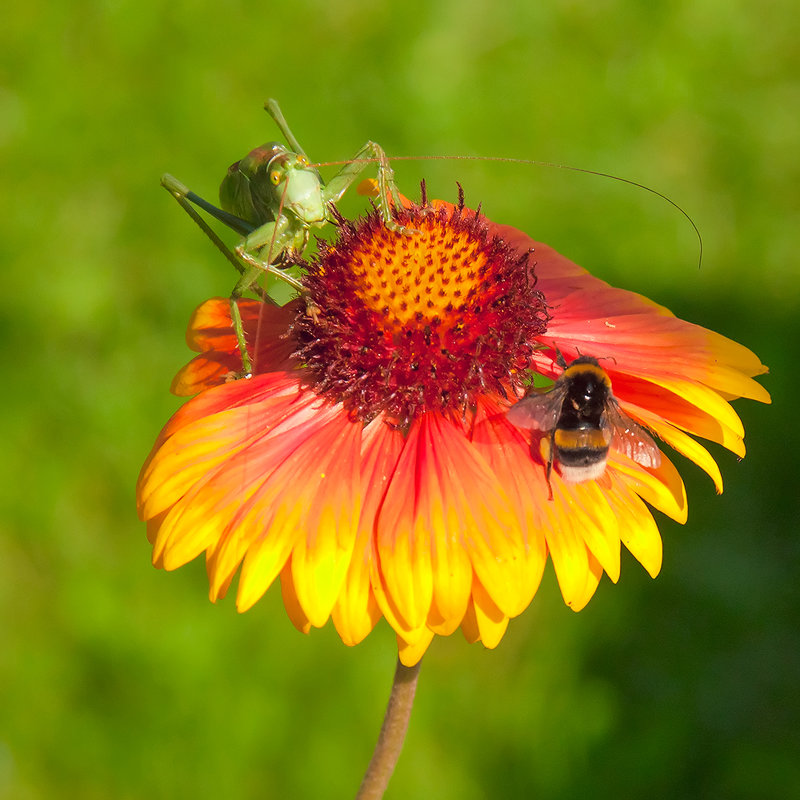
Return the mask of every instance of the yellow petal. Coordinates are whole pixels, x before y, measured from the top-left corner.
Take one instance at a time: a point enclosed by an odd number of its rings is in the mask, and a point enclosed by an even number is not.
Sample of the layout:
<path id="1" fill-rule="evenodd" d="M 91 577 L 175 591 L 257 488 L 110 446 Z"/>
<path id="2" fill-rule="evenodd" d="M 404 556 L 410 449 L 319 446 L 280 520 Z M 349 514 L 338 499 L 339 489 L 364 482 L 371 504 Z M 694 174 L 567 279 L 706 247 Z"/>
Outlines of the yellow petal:
<path id="1" fill-rule="evenodd" d="M 685 401 L 697 407 L 720 424 L 730 429 L 738 436 L 742 436 L 744 432 L 741 421 L 729 403 L 713 390 L 693 382 L 675 379 L 665 380 L 655 377 L 650 377 L 651 382 L 673 393 Z"/>
<path id="2" fill-rule="evenodd" d="M 399 659 L 404 666 L 409 667 L 415 666 L 421 659 L 427 650 L 435 634 L 426 628 L 420 628 L 417 636 L 407 639 L 398 634 L 397 639 L 399 655 Z"/>
<path id="3" fill-rule="evenodd" d="M 494 603 L 484 587 L 476 580 L 473 586 L 472 602 L 470 608 L 471 613 L 474 617 L 475 625 L 477 629 L 478 637 L 486 648 L 493 649 L 500 643 L 508 627 L 509 619 Z"/>
<path id="4" fill-rule="evenodd" d="M 584 541 L 578 529 L 580 515 L 572 515 L 571 502 L 571 494 L 563 490 L 564 484 L 557 478 L 553 483 L 553 500 L 548 502 L 543 508 L 550 522 L 547 537 L 548 547 L 564 602 L 571 607 L 579 604 L 584 596 L 589 566 L 589 555 Z"/>
<path id="5" fill-rule="evenodd" d="M 682 479 L 673 464 L 663 453 L 660 467 L 656 469 L 646 469 L 612 450 L 609 455 L 609 468 L 618 470 L 624 476 L 627 483 L 636 493 L 651 505 L 681 524 L 686 522 L 688 511 L 685 489 Z"/>
<path id="6" fill-rule="evenodd" d="M 575 518 L 574 522 L 589 552 L 593 554 L 614 583 L 618 582 L 620 570 L 620 541 L 617 518 L 610 506 L 606 493 L 596 481 L 579 484 L 564 484 L 562 491 L 571 494 L 570 502 L 571 512 Z"/>
<path id="7" fill-rule="evenodd" d="M 630 488 L 625 480 L 614 470 L 610 468 L 611 488 L 612 507 L 618 516 L 621 541 L 638 561 L 654 579 L 661 569 L 663 549 L 662 542 L 655 520 L 645 504 Z"/>
<path id="8" fill-rule="evenodd" d="M 721 494 L 723 490 L 723 479 L 717 463 L 706 449 L 695 440 L 672 426 L 663 423 L 654 428 L 660 437 L 668 444 L 677 451 L 694 462 L 710 476 L 714 483 L 717 493 Z M 740 450 L 740 457 L 744 455 L 743 443 Z"/>
<path id="9" fill-rule="evenodd" d="M 595 557 L 590 553 L 588 553 L 588 569 L 585 574 L 585 581 L 580 593 L 576 595 L 570 607 L 573 611 L 577 612 L 581 610 L 586 606 L 593 596 L 598 586 L 603 573 L 603 567 Z"/>
<path id="10" fill-rule="evenodd" d="M 311 628 L 311 623 L 305 614 L 299 602 L 295 592 L 293 579 L 291 573 L 291 564 L 287 562 L 281 574 L 281 587 L 283 603 L 290 620 L 297 630 L 303 633 L 308 634 Z"/>

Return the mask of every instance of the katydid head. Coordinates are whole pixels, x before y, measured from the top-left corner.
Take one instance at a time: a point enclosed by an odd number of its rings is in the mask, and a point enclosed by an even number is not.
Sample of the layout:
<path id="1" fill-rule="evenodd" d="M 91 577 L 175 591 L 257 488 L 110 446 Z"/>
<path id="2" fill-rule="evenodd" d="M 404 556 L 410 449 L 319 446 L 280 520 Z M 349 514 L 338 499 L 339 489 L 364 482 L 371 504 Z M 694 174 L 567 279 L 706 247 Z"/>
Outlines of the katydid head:
<path id="1" fill-rule="evenodd" d="M 303 225 L 321 224 L 325 219 L 325 206 L 319 174 L 310 165 L 305 155 L 292 152 L 280 143 L 270 142 L 252 150 L 247 156 L 231 165 L 220 187 L 220 200 L 223 209 L 244 219 L 258 227 L 287 213 L 293 215 Z"/>
<path id="2" fill-rule="evenodd" d="M 275 206 L 274 210 L 276 215 L 289 212 L 304 226 L 323 224 L 326 219 L 327 205 L 323 190 L 322 182 L 318 172 L 310 164 L 306 156 L 286 150 L 281 154 L 274 156 L 268 167 L 268 177 L 274 193 Z"/>

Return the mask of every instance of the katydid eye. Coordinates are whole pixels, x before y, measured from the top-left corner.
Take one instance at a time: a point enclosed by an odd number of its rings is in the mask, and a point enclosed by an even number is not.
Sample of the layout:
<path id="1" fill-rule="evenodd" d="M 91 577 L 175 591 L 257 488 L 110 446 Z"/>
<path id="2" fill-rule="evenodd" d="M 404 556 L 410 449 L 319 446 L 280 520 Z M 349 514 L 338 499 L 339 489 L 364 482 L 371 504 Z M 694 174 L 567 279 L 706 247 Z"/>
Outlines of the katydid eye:
<path id="1" fill-rule="evenodd" d="M 297 160 L 298 164 L 302 166 L 302 167 L 306 167 L 310 164 L 307 157 L 303 155 L 298 155 Z"/>
<path id="2" fill-rule="evenodd" d="M 274 185 L 278 185 L 281 181 L 281 174 L 279 170 L 272 170 L 270 173 L 270 180 Z"/>

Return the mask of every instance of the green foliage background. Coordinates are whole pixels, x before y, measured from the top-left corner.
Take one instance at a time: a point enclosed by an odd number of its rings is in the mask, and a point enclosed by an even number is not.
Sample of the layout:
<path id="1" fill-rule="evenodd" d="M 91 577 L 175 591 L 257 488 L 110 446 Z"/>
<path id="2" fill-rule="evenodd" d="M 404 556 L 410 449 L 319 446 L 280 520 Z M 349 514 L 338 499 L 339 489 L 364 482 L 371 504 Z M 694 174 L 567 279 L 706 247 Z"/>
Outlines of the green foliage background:
<path id="1" fill-rule="evenodd" d="M 563 606 L 550 572 L 533 604 L 493 653 L 455 636 L 434 642 L 425 660 L 412 727 L 388 798 L 784 798 L 800 796 L 797 451 L 798 238 L 800 16 L 791 0 L 464 2 L 411 0 L 403 4 L 310 0 L 288 3 L 29 0 L 6 10 L 0 38 L 0 245 L 4 391 L 0 397 L 0 504 L 0 798 L 346 798 L 354 795 L 380 725 L 395 659 L 394 638 L 383 624 L 358 648 L 344 648 L 330 626 L 305 638 L 290 627 L 276 586 L 251 612 L 238 616 L 231 601 L 208 604 L 202 559 L 170 575 L 153 570 L 132 495 L 137 472 L 162 424 L 179 403 L 167 393 L 170 377 L 188 357 L 182 331 L 194 305 L 233 286 L 232 271 L 157 183 L 168 170 L 211 199 L 227 165 L 276 133 L 260 106 L 276 96 L 309 155 L 319 160 L 348 158 L 370 137 L 393 155 L 504 155 L 567 163 L 637 179 L 679 201 L 702 230 L 706 251 L 699 271 L 696 240 L 686 221 L 663 201 L 619 182 L 534 166 L 452 161 L 398 163 L 400 185 L 411 195 L 424 174 L 434 195 L 454 199 L 457 180 L 492 219 L 517 225 L 613 283 L 647 294 L 680 314 L 748 344 L 772 367 L 773 408 L 737 403 L 748 430 L 749 456 L 742 462 L 716 448 L 727 482 L 721 498 L 698 469 L 680 460 L 690 492 L 690 520 L 684 528 L 659 519 L 665 543 L 664 570 L 655 582 L 628 556 L 617 588 L 605 579 L 590 606 L 577 616 Z"/>

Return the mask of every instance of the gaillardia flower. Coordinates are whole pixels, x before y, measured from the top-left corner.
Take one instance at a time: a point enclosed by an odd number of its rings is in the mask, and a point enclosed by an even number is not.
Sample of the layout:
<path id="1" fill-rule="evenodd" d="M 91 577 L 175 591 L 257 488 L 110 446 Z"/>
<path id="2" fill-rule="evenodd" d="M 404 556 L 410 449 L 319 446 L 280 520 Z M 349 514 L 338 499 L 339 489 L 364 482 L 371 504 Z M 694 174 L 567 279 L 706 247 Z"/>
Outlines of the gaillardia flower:
<path id="1" fill-rule="evenodd" d="M 530 604 L 550 555 L 565 603 L 579 611 L 591 598 L 603 572 L 617 582 L 622 543 L 653 577 L 661 567 L 661 540 L 648 505 L 683 523 L 687 514 L 685 491 L 677 470 L 664 454 L 657 469 L 640 465 L 612 446 L 602 476 L 579 484 L 564 481 L 556 464 L 548 483 L 540 433 L 513 426 L 505 413 L 540 378 L 557 380 L 564 362 L 591 355 L 606 370 L 621 410 L 706 471 L 721 492 L 723 483 L 715 460 L 692 436 L 711 440 L 743 456 L 743 427 L 728 401 L 739 396 L 769 402 L 768 393 L 751 378 L 767 371 L 754 354 L 735 342 L 682 320 L 640 295 L 610 287 L 546 246 L 462 206 L 425 202 L 397 211 L 397 221 L 412 233 L 388 230 L 375 212 L 356 224 L 342 221 L 338 238 L 305 267 L 306 296 L 280 308 L 250 299 L 239 303 L 254 369 L 251 378 L 234 379 L 242 368 L 227 301 L 217 297 L 199 306 L 191 321 L 187 342 L 199 355 L 177 375 L 172 391 L 193 397 L 166 424 L 139 476 L 138 507 L 148 526 L 155 566 L 174 570 L 205 551 L 212 601 L 224 595 L 239 568 L 237 608 L 246 611 L 279 576 L 290 620 L 303 632 L 332 620 L 346 645 L 360 642 L 383 615 L 397 634 L 402 663 L 415 665 L 435 634 L 448 635 L 460 626 L 468 639 L 495 648 L 510 621 Z"/>

